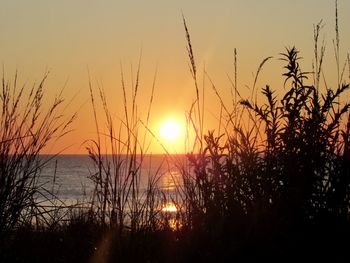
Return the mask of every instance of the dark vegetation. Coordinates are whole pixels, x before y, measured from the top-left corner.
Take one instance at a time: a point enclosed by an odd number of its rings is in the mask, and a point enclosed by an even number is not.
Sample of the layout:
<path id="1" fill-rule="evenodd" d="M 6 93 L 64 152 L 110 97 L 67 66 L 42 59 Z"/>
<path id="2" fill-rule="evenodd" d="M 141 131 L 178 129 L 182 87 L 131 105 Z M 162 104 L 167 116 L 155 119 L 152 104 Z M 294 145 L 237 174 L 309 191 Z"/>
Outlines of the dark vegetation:
<path id="1" fill-rule="evenodd" d="M 338 70 L 337 84 L 334 88 L 321 84 L 325 46 L 319 46 L 320 23 L 315 26 L 315 54 L 312 73 L 303 72 L 299 52 L 295 47 L 288 48 L 279 56 L 284 62 L 284 93 L 281 100 L 269 85 L 262 88 L 263 101 L 258 100 L 256 80 L 262 67 L 270 58 L 265 59 L 259 67 L 250 99 L 240 98 L 236 75 L 232 82 L 232 109 L 226 106 L 213 83 L 211 83 L 222 109 L 219 131 L 203 132 L 204 113 L 200 87 L 197 82 L 197 68 L 188 30 L 185 22 L 191 73 L 195 84 L 196 99 L 188 114 L 188 124 L 196 133 L 194 144 L 185 162 L 175 162 L 182 177 L 175 196 L 167 197 L 157 186 L 160 174 L 141 174 L 146 165 L 144 157 L 147 152 L 147 141 L 140 134 L 143 126 L 150 137 L 155 135 L 147 129 L 153 97 L 152 91 L 146 123 L 141 121 L 136 110 L 139 70 L 132 91 L 131 101 L 127 101 L 126 84 L 122 81 L 125 108 L 124 117 L 118 124 L 114 121 L 102 88 L 97 88 L 102 102 L 108 132 L 103 132 L 99 125 L 96 96 L 90 81 L 91 99 L 96 119 L 97 138 L 87 143 L 87 150 L 96 169 L 90 176 L 96 188 L 88 206 L 69 208 L 64 220 L 55 220 L 55 213 L 43 209 L 35 198 L 39 194 L 51 196 L 36 184 L 41 165 L 37 158 L 41 148 L 55 136 L 64 134 L 71 120 L 62 123 L 54 113 L 61 100 L 56 100 L 41 122 L 39 116 L 42 97 L 42 84 L 31 92 L 25 111 L 16 107 L 23 91 L 14 94 L 3 80 L 0 155 L 0 262 L 173 262 L 282 261 L 313 261 L 348 262 L 350 241 L 350 125 L 349 104 L 342 102 L 349 87 L 350 73 L 350 61 L 349 57 L 340 71 L 338 22 L 336 26 L 335 54 Z M 175 214 L 161 212 L 161 203 L 174 202 L 178 210 Z M 148 178 L 146 192 L 140 191 L 141 178 Z M 235 50 L 234 66 L 237 73 L 237 59 Z M 112 156 L 106 157 L 106 152 L 112 152 Z M 175 217 L 177 224 L 170 224 Z"/>

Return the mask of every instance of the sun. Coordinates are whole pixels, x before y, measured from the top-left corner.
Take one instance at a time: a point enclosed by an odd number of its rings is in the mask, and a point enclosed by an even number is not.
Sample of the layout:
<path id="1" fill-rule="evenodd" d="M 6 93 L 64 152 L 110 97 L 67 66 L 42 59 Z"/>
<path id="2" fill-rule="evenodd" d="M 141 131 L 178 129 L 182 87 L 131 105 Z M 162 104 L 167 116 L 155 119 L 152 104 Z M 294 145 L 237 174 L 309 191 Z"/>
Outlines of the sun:
<path id="1" fill-rule="evenodd" d="M 159 130 L 159 133 L 161 138 L 166 141 L 173 141 L 178 140 L 181 134 L 181 125 L 176 121 L 172 119 L 168 119 L 161 123 Z"/>
<path id="2" fill-rule="evenodd" d="M 157 132 L 156 134 L 159 145 L 159 151 L 164 153 L 164 149 L 167 153 L 176 154 L 180 154 L 185 152 L 187 135 L 187 129 L 186 123 L 184 117 L 178 114 L 174 114 L 170 115 L 169 114 L 158 120 L 160 121 L 156 123 L 154 127 L 156 128 Z"/>

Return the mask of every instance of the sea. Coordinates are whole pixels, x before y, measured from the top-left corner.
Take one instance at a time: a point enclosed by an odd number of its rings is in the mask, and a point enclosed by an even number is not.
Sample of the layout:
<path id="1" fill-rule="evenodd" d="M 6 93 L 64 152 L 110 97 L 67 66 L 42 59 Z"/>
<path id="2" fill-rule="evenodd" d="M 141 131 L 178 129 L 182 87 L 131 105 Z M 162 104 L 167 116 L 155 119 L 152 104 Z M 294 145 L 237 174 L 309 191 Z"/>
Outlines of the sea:
<path id="1" fill-rule="evenodd" d="M 95 187 L 92 176 L 98 170 L 92 159 L 87 155 L 41 155 L 40 157 L 42 162 L 45 163 L 41 170 L 38 183 L 42 191 L 50 195 L 54 202 L 59 201 L 67 205 L 71 205 L 79 203 L 85 203 L 91 200 Z M 145 191 L 147 187 L 150 178 L 157 178 L 157 185 L 160 190 L 168 194 L 174 192 L 177 187 L 181 185 L 181 177 L 178 165 L 182 165 L 187 160 L 184 155 L 160 155 L 144 155 L 142 161 L 139 172 L 140 176 L 140 192 Z M 137 156 L 136 161 L 141 162 L 141 156 Z M 111 156 L 104 156 L 105 159 L 111 158 Z M 124 155 L 120 158 L 126 158 Z"/>

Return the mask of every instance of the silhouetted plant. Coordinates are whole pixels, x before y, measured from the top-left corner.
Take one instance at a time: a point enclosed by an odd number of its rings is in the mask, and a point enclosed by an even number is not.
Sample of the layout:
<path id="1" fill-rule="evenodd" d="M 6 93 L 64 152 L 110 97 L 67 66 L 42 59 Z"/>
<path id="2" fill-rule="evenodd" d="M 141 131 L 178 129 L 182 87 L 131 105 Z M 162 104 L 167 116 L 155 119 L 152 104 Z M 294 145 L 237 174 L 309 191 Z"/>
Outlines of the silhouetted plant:
<path id="1" fill-rule="evenodd" d="M 137 98 L 139 86 L 139 80 L 140 64 L 136 75 L 136 82 L 132 88 L 131 105 L 128 104 L 127 92 L 122 73 L 122 85 L 123 95 L 124 117 L 120 120 L 113 118 L 109 108 L 105 94 L 102 88 L 98 88 L 99 96 L 105 116 L 106 126 L 107 132 L 104 132 L 105 128 L 100 126 L 100 120 L 97 116 L 97 103 L 95 99 L 92 85 L 90 80 L 90 92 L 96 126 L 97 138 L 89 141 L 86 148 L 91 159 L 94 165 L 94 172 L 89 176 L 94 184 L 95 188 L 92 198 L 91 208 L 100 222 L 102 224 L 118 230 L 118 237 L 120 239 L 124 230 L 129 230 L 133 233 L 146 230 L 154 230 L 161 226 L 158 221 L 160 220 L 159 214 L 161 209 L 161 195 L 158 185 L 162 163 L 154 174 L 144 172 L 148 164 L 145 161 L 147 151 L 146 138 L 146 131 L 142 142 L 140 135 L 143 124 L 147 127 L 150 115 L 150 110 L 152 105 L 153 91 L 155 83 L 153 83 L 151 98 L 147 115 L 147 119 L 145 124 L 141 121 L 137 111 Z M 148 155 L 147 160 L 151 161 L 152 157 Z"/>
<path id="2" fill-rule="evenodd" d="M 287 213 L 286 218 L 298 220 L 315 220 L 319 217 L 327 214 L 337 217 L 349 208 L 340 205 L 340 199 L 344 200 L 346 194 L 339 185 L 346 186 L 347 182 L 343 180 L 339 181 L 341 177 L 340 173 L 342 169 L 339 162 L 342 157 L 339 147 L 342 142 L 339 137 L 342 116 L 349 110 L 349 104 L 338 107 L 338 99 L 348 88 L 349 84 L 343 84 L 335 90 L 327 89 L 326 94 L 320 96 L 319 90 L 312 86 L 305 85 L 304 82 L 307 78 L 306 73 L 302 72 L 299 65 L 298 51 L 293 47 L 283 55 L 287 63 L 285 77 L 285 84 L 290 83 L 290 87 L 279 104 L 273 97 L 273 93 L 268 86 L 263 91 L 268 103 L 260 107 L 243 100 L 242 104 L 255 112 L 264 124 L 267 137 L 264 159 L 268 173 L 274 175 L 273 181 L 278 183 L 278 190 L 271 202 L 277 204 L 279 213 Z M 333 200 L 335 195 L 342 195 L 338 201 Z"/>
<path id="3" fill-rule="evenodd" d="M 300 63 L 299 51 L 295 47 L 287 48 L 281 59 L 286 63 L 284 77 L 284 86 L 287 90 L 280 101 L 269 85 L 261 90 L 267 102 L 259 106 L 257 95 L 252 94 L 251 100 L 241 100 L 242 110 L 234 104 L 232 113 L 226 106 L 207 73 L 205 73 L 212 85 L 215 94 L 219 99 L 222 111 L 227 115 L 225 133 L 217 135 L 213 130 L 204 135 L 201 127 L 197 126 L 193 116 L 203 116 L 203 114 L 193 114 L 193 110 L 201 111 L 198 98 L 192 106 L 189 115 L 190 123 L 194 128 L 200 147 L 188 155 L 189 167 L 181 169 L 183 177 L 184 204 L 187 212 L 184 218 L 185 226 L 192 231 L 206 233 L 212 238 L 217 235 L 230 236 L 232 232 L 236 236 L 255 237 L 261 233 L 276 234 L 296 228 L 302 229 L 308 225 L 331 225 L 336 222 L 349 224 L 349 197 L 350 191 L 349 164 L 349 124 L 344 128 L 344 117 L 349 111 L 349 103 L 339 104 L 340 99 L 349 87 L 348 83 L 339 84 L 335 89 L 325 86 L 325 92 L 321 92 L 320 81 L 325 49 L 323 43 L 320 49 L 318 43 L 319 33 L 322 26 L 321 21 L 315 28 L 315 63 L 313 67 L 314 72 L 303 72 Z M 187 27 L 185 23 L 191 68 L 196 68 Z M 266 58 L 260 65 L 257 76 L 265 62 L 271 58 Z M 225 121 L 220 113 L 220 129 Z M 310 74 L 313 74 L 313 84 L 308 83 Z M 200 89 L 194 77 L 196 92 Z M 243 119 L 244 109 L 248 109 L 248 114 Z M 237 92 L 232 100 L 236 102 Z M 237 81 L 233 88 L 237 89 Z"/>
<path id="4" fill-rule="evenodd" d="M 43 106 L 45 89 L 44 86 L 47 76 L 46 74 L 39 84 L 35 85 L 31 88 L 26 88 L 24 85 L 19 88 L 17 74 L 17 72 L 12 83 L 2 76 L 2 87 L 0 93 L 1 110 L 0 119 L 0 238 L 3 233 L 13 230 L 13 228 L 22 224 L 33 224 L 41 218 L 45 219 L 47 212 L 40 204 L 40 200 L 48 200 L 50 194 L 39 181 L 41 170 L 49 159 L 39 158 L 42 151 L 47 144 L 55 141 L 69 132 L 70 125 L 74 119 L 75 115 L 70 118 L 66 119 L 62 113 L 64 110 L 62 107 L 64 102 L 60 92 L 46 110 Z"/>

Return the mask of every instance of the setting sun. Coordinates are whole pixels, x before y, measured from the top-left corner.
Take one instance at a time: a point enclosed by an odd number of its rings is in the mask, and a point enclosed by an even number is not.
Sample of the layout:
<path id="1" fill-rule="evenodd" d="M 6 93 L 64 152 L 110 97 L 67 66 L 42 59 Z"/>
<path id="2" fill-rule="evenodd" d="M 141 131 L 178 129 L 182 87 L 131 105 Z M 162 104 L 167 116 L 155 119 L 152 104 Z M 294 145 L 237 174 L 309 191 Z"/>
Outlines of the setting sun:
<path id="1" fill-rule="evenodd" d="M 158 139 L 160 149 L 159 147 L 158 153 L 165 150 L 168 153 L 174 154 L 178 154 L 186 152 L 185 147 L 186 140 L 188 137 L 186 125 L 185 118 L 178 113 L 167 113 L 160 118 L 159 118 L 158 122 L 155 123 L 153 127 L 157 131 L 156 135 Z M 156 149 L 156 147 L 153 148 Z"/>
<path id="2" fill-rule="evenodd" d="M 181 125 L 177 122 L 175 120 L 169 119 L 161 123 L 159 130 L 160 136 L 160 137 L 165 140 L 168 141 L 172 141 L 178 139 L 181 134 Z"/>

